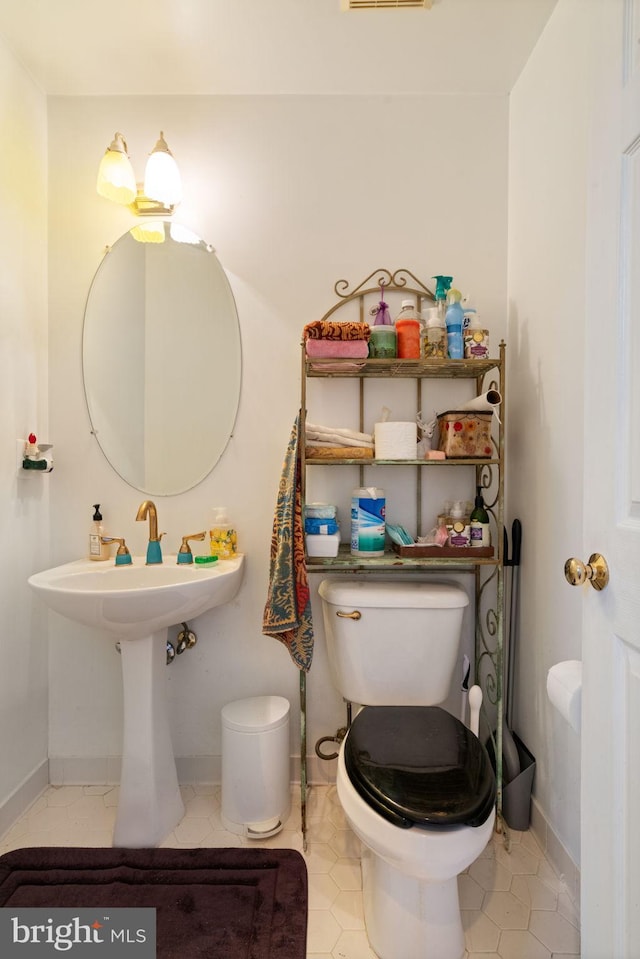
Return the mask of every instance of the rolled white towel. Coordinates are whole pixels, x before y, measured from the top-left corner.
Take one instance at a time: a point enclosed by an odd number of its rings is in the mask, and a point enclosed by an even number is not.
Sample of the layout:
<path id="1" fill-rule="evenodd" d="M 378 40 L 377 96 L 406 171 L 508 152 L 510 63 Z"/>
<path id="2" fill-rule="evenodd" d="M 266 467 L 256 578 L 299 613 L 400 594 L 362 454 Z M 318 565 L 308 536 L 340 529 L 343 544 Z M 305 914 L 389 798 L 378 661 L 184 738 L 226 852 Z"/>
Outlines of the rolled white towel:
<path id="1" fill-rule="evenodd" d="M 318 434 L 327 434 L 332 437 L 341 436 L 350 440 L 358 440 L 370 443 L 373 443 L 373 435 L 345 428 L 333 427 L 329 427 L 321 425 L 313 424 L 307 421 L 305 427 L 307 435 Z M 349 445 L 353 445 L 351 442 Z"/>
<path id="2" fill-rule="evenodd" d="M 369 450 L 373 450 L 373 443 L 362 440 L 350 439 L 345 436 L 341 436 L 330 433 L 306 433 L 305 438 L 306 446 L 343 446 L 347 449 L 354 446 Z"/>

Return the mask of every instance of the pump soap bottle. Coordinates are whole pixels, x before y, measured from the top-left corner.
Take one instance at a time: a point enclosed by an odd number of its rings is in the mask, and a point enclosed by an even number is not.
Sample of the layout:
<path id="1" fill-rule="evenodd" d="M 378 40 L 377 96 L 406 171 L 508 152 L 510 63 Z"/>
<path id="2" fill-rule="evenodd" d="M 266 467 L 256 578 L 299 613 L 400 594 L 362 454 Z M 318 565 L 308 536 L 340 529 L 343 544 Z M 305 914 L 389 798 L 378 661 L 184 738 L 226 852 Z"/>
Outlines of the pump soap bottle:
<path id="1" fill-rule="evenodd" d="M 441 315 L 437 307 L 433 307 L 423 311 L 423 316 L 425 323 L 423 332 L 422 349 L 423 358 L 428 359 L 447 359 L 447 346 L 446 331 L 444 315 Z"/>
<path id="2" fill-rule="evenodd" d="M 93 561 L 104 561 L 109 559 L 110 555 L 110 549 L 109 544 L 102 543 L 102 537 L 105 535 L 102 523 L 103 518 L 100 512 L 100 504 L 94 504 L 94 511 L 89 538 L 89 559 Z"/>
<path id="3" fill-rule="evenodd" d="M 463 334 L 464 346 L 464 359 L 485 359 L 489 357 L 489 331 L 484 328 L 479 314 L 476 309 L 464 309 L 464 316 Z"/>
<path id="4" fill-rule="evenodd" d="M 235 529 L 229 522 L 226 507 L 216 507 L 213 511 L 213 524 L 210 530 L 210 541 L 211 555 L 217 556 L 219 560 L 229 559 L 234 557 L 237 552 L 237 534 Z"/>
<path id="5" fill-rule="evenodd" d="M 476 495 L 474 508 L 471 513 L 470 522 L 470 543 L 471 547 L 489 547 L 491 543 L 490 532 L 490 525 L 489 516 L 485 506 L 482 494 L 482 488 L 478 485 Z"/>

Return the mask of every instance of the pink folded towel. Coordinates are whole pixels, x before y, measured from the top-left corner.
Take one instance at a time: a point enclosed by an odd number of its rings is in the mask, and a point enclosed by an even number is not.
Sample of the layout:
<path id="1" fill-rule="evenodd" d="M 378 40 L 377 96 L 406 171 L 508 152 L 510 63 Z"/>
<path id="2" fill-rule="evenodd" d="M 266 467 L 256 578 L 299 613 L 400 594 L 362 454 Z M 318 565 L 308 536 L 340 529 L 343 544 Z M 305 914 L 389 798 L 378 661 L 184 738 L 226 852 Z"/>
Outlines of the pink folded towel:
<path id="1" fill-rule="evenodd" d="M 307 339 L 305 344 L 306 354 L 311 358 L 366 358 L 368 355 L 368 343 L 364 340 L 345 340 Z"/>

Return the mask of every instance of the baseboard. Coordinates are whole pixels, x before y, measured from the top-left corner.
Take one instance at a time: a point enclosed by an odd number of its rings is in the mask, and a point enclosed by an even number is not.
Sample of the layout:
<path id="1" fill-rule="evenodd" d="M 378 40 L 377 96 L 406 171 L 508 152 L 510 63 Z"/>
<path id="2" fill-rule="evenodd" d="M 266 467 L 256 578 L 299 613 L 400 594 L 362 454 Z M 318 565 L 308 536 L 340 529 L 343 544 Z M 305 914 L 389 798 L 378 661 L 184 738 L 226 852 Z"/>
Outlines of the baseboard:
<path id="1" fill-rule="evenodd" d="M 0 806 L 0 836 L 4 835 L 46 789 L 49 783 L 48 760 L 45 759 L 29 774 Z"/>
<path id="2" fill-rule="evenodd" d="M 546 818 L 535 798 L 531 800 L 531 822 L 530 829 L 544 852 L 547 860 L 565 885 L 569 896 L 579 916 L 580 908 L 580 870 Z"/>

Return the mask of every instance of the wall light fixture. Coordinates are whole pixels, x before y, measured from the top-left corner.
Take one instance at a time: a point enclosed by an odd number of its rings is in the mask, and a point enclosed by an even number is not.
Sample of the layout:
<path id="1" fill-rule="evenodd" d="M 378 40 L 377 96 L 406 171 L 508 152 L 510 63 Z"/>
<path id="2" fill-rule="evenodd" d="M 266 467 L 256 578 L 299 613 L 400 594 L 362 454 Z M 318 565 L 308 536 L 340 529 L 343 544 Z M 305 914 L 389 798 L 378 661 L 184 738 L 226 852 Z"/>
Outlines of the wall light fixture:
<path id="1" fill-rule="evenodd" d="M 124 135 L 117 132 L 101 160 L 97 180 L 97 191 L 100 195 L 117 203 L 129 206 L 137 215 L 146 216 L 171 215 L 183 197 L 180 174 L 176 162 L 167 145 L 162 132 L 147 161 L 143 184 L 137 184 Z"/>

